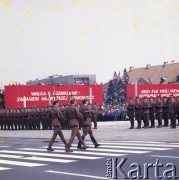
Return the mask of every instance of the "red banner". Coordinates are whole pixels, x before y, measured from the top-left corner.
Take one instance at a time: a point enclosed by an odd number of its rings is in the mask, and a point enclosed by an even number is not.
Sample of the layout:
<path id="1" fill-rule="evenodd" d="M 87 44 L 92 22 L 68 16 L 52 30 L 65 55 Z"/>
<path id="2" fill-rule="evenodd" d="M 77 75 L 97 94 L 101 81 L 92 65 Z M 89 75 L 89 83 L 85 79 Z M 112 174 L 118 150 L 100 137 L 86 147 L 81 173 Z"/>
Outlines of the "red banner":
<path id="1" fill-rule="evenodd" d="M 6 108 L 15 108 L 30 107 L 34 107 L 47 106 L 52 103 L 55 99 L 58 99 L 60 104 L 69 104 L 70 96 L 74 96 L 77 102 L 77 103 L 81 103 L 82 98 L 88 98 L 90 102 L 95 103 L 98 105 L 102 105 L 103 103 L 103 90 L 102 85 L 35 85 L 31 86 L 21 85 L 17 86 L 13 85 L 11 86 L 5 86 L 5 102 Z"/>
<path id="2" fill-rule="evenodd" d="M 144 96 L 151 97 L 151 96 L 155 98 L 155 97 L 159 96 L 164 97 L 164 96 L 169 97 L 170 95 L 179 96 L 179 84 L 139 84 L 135 85 L 133 84 L 129 84 L 131 85 L 127 85 L 127 98 L 131 97 L 134 98 L 135 96 L 135 94 L 141 98 Z"/>

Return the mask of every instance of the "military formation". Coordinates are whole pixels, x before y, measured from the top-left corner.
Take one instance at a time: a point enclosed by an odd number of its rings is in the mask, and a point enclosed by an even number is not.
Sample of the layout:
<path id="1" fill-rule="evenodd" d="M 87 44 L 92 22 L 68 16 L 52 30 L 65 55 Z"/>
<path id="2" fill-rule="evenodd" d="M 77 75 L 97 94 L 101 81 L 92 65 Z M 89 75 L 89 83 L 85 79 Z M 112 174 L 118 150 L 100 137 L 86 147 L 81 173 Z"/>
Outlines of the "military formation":
<path id="1" fill-rule="evenodd" d="M 52 125 L 52 121 L 50 113 L 53 106 L 48 106 L 44 107 L 39 107 L 27 108 L 7 109 L 0 109 L 0 130 L 50 130 L 53 128 Z M 94 111 L 92 112 L 96 112 L 92 114 L 92 121 L 94 124 L 94 128 L 97 129 L 97 111 L 99 112 L 99 108 L 94 104 L 93 105 L 89 104 L 88 106 Z M 61 124 L 62 129 L 70 129 L 69 124 L 69 119 L 66 118 L 65 121 L 62 121 Z M 65 116 L 66 108 L 67 110 L 68 105 L 59 105 L 58 107 L 62 113 L 63 116 Z M 79 119 L 79 129 L 83 128 L 82 127 L 82 121 L 83 120 Z M 82 106 L 78 105 L 75 106 L 79 109 Z"/>
<path id="2" fill-rule="evenodd" d="M 139 129 L 144 128 L 144 129 L 157 127 L 158 128 L 166 127 L 170 126 L 171 129 L 176 129 L 176 126 L 179 126 L 179 96 L 175 98 L 172 94 L 171 96 L 167 98 L 166 96 L 162 97 L 158 96 L 156 98 L 152 97 L 149 98 L 145 97 L 142 98 L 136 97 L 134 102 L 132 98 L 129 98 L 129 101 L 127 105 L 127 114 L 129 118 L 130 122 L 130 128 L 128 129 L 134 129 L 134 123 L 136 119 L 137 125 L 136 129 Z M 155 121 L 155 120 L 157 120 L 157 125 Z M 143 125 L 142 127 L 142 123 L 143 121 Z"/>
<path id="3" fill-rule="evenodd" d="M 52 125 L 54 130 L 53 133 L 52 137 L 47 148 L 48 151 L 55 151 L 52 147 L 53 144 L 58 134 L 64 144 L 66 153 L 67 152 L 72 152 L 74 151 L 70 148 L 76 136 L 78 138 L 79 142 L 77 148 L 86 150 L 85 149 L 89 147 L 85 144 L 84 139 L 87 134 L 89 134 L 93 143 L 96 148 L 100 146 L 97 142 L 93 135 L 92 128 L 91 130 L 92 120 L 92 115 L 98 113 L 94 110 L 88 105 L 88 101 L 87 99 L 83 99 L 83 103 L 81 107 L 80 108 L 76 106 L 76 102 L 75 98 L 71 98 L 70 102 L 70 106 L 66 107 L 64 112 L 63 114 L 61 110 L 59 107 L 59 103 L 58 101 L 54 101 L 54 105 L 50 110 L 50 116 L 52 120 Z M 68 124 L 71 130 L 71 134 L 70 138 L 68 142 L 66 141 L 62 131 L 61 128 L 61 124 L 67 119 L 69 124 Z M 83 131 L 83 135 L 81 136 L 79 129 L 80 125 L 80 122 L 82 122 Z"/>
<path id="4" fill-rule="evenodd" d="M 0 126 L 1 130 L 33 130 L 48 129 L 52 129 L 51 123 L 51 119 L 49 115 L 49 111 L 51 107 L 41 107 L 39 108 L 28 108 L 10 109 L 4 109 L 0 110 Z"/>

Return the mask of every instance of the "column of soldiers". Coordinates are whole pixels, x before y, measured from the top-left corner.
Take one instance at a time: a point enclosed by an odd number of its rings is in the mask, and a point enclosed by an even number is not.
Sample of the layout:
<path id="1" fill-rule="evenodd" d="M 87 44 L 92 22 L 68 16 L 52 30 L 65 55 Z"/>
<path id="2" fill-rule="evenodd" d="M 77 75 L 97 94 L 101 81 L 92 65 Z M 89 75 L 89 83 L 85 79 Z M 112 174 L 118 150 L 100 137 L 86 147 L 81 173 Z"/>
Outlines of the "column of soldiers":
<path id="1" fill-rule="evenodd" d="M 55 151 L 52 147 L 53 144 L 58 134 L 65 146 L 65 151 L 68 152 L 72 152 L 74 151 L 70 148 L 75 138 L 76 137 L 77 137 L 79 141 L 77 147 L 77 148 L 86 150 L 85 149 L 89 147 L 85 144 L 84 140 L 86 135 L 89 134 L 92 141 L 95 147 L 96 148 L 100 146 L 94 137 L 93 132 L 91 128 L 92 120 L 92 114 L 96 114 L 96 111 L 93 111 L 89 104 L 88 106 L 88 102 L 87 98 L 82 100 L 83 105 L 79 108 L 76 104 L 76 101 L 74 97 L 70 99 L 70 105 L 64 109 L 59 107 L 59 103 L 58 101 L 54 101 L 54 106 L 50 111 L 50 116 L 52 120 L 52 124 L 54 131 L 51 139 L 47 148 L 48 151 Z M 63 123 L 67 120 L 69 127 L 71 130 L 71 135 L 69 141 L 67 142 L 64 137 L 63 133 L 61 129 Z M 80 123 L 82 123 L 83 131 L 83 135 L 81 136 L 79 129 L 80 125 Z"/>
<path id="2" fill-rule="evenodd" d="M 49 107 L 42 107 L 28 108 L 8 109 L 0 109 L 0 130 L 41 130 L 39 129 L 46 130 L 51 130 L 52 128 L 52 120 L 50 116 L 51 106 L 47 106 Z M 97 116 L 98 114 L 102 114 L 101 112 L 99 113 L 99 108 L 98 110 L 95 104 L 91 107 L 94 112 L 92 115 L 92 121 L 94 124 L 94 129 L 97 129 Z M 70 129 L 69 125 L 69 121 L 67 118 L 66 120 L 61 122 L 62 129 Z M 68 107 L 68 105 L 59 105 L 58 109 L 59 108 L 64 116 L 65 116 L 66 110 Z M 82 121 L 83 120 L 79 119 L 79 129 L 83 128 L 82 127 Z M 78 108 L 79 110 L 81 106 L 79 104 L 75 106 Z M 89 106 L 91 106 L 90 103 Z"/>
<path id="3" fill-rule="evenodd" d="M 49 114 L 49 109 L 51 109 L 51 107 L 41 107 L 39 108 L 28 108 L 10 109 L 4 109 L 0 110 L 0 129 L 3 130 L 40 130 L 41 128 L 44 129 L 52 129 L 51 124 L 51 120 Z"/>
<path id="4" fill-rule="evenodd" d="M 170 126 L 173 130 L 174 129 L 178 126 L 179 126 L 179 96 L 175 98 L 172 94 L 168 99 L 165 95 L 162 99 L 160 96 L 157 96 L 155 100 L 153 97 L 148 98 L 144 97 L 141 99 L 138 97 L 135 98 L 135 103 L 132 98 L 129 98 L 129 101 L 127 107 L 127 113 L 130 121 L 130 125 L 131 125 L 129 129 L 134 129 L 134 125 L 135 119 L 137 121 L 137 125 L 136 129 L 138 129 L 145 128 L 145 129 L 157 127 L 158 128 L 166 127 Z M 156 127 L 155 122 L 155 118 L 158 122 Z M 141 125 L 143 120 L 143 128 Z M 177 120 L 178 118 L 178 122 L 177 124 Z M 169 123 L 170 120 L 170 125 Z"/>

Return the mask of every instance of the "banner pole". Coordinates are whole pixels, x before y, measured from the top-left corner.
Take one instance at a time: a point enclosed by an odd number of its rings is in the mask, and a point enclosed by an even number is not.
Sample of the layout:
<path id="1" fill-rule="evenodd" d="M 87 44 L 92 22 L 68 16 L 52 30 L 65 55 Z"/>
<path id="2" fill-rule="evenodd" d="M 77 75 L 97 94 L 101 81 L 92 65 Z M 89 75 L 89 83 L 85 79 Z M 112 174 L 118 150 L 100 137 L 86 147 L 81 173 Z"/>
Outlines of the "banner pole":
<path id="1" fill-rule="evenodd" d="M 89 91 L 89 101 L 91 105 L 92 103 L 92 88 L 90 86 Z"/>
<path id="2" fill-rule="evenodd" d="M 23 101 L 23 107 L 26 108 L 26 96 L 24 96 Z"/>

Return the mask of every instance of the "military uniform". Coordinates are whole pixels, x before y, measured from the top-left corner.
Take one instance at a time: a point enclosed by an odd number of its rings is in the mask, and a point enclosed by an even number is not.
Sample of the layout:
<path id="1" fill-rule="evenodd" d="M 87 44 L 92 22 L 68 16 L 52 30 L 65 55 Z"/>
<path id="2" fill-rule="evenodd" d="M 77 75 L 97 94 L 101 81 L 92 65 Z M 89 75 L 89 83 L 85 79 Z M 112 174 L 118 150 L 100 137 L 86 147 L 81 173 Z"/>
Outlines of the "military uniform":
<path id="1" fill-rule="evenodd" d="M 94 137 L 93 132 L 91 127 L 92 123 L 92 114 L 93 112 L 91 106 L 88 106 L 88 101 L 89 100 L 85 99 L 83 100 L 82 101 L 83 105 L 82 106 L 80 109 L 80 111 L 82 115 L 83 119 L 82 121 L 83 131 L 82 139 L 84 140 L 87 134 L 89 134 L 91 139 L 91 140 L 96 148 L 99 146 L 100 146 L 97 142 L 95 138 Z M 77 148 L 81 149 L 81 144 L 79 141 Z"/>
<path id="2" fill-rule="evenodd" d="M 61 106 L 60 111 L 61 109 L 62 114 L 66 120 L 65 114 L 66 116 L 66 110 L 64 106 Z M 67 129 L 67 121 L 62 121 L 61 124 L 62 125 L 62 129 Z"/>
<path id="3" fill-rule="evenodd" d="M 161 128 L 162 126 L 162 110 L 163 104 L 160 98 L 161 97 L 157 97 L 156 106 L 155 110 L 156 108 L 156 116 L 158 121 L 158 125 L 157 128 Z"/>
<path id="4" fill-rule="evenodd" d="M 4 122 L 5 110 L 0 110 L 0 124 L 1 130 L 4 130 Z"/>
<path id="5" fill-rule="evenodd" d="M 142 106 L 144 121 L 144 128 L 149 128 L 149 104 L 146 97 L 144 97 L 143 100 Z"/>
<path id="6" fill-rule="evenodd" d="M 163 114 L 162 115 L 164 120 L 164 124 L 163 127 L 168 127 L 168 121 L 169 117 L 168 112 L 168 105 L 167 98 L 165 97 L 163 97 L 163 103 L 162 112 Z"/>
<path id="7" fill-rule="evenodd" d="M 168 108 L 169 117 L 171 121 L 171 128 L 175 129 L 176 127 L 176 116 L 177 106 L 175 100 L 174 102 L 174 98 L 175 97 L 171 96 L 169 101 Z"/>
<path id="8" fill-rule="evenodd" d="M 98 114 L 101 112 L 99 112 L 97 107 L 96 104 L 93 104 L 92 109 L 93 113 L 92 114 L 92 121 L 94 124 L 94 129 L 97 129 L 97 120 Z"/>
<path id="9" fill-rule="evenodd" d="M 177 110 L 177 117 L 178 121 L 177 126 L 179 126 L 179 95 L 177 98 L 176 104 L 177 108 L 176 106 Z"/>
<path id="10" fill-rule="evenodd" d="M 138 97 L 136 97 L 136 99 L 134 107 L 135 115 L 135 119 L 136 119 L 138 124 L 137 129 L 141 129 L 141 125 L 142 113 L 142 106 L 141 102 L 140 102 Z"/>
<path id="11" fill-rule="evenodd" d="M 65 148 L 67 147 L 67 143 L 65 139 L 61 129 L 61 125 L 60 121 L 64 121 L 65 120 L 60 110 L 57 106 L 58 106 L 58 101 L 54 101 L 54 107 L 51 108 L 50 114 L 52 121 L 52 126 L 54 129 L 53 135 L 48 146 L 47 150 L 52 151 L 55 149 L 52 149 L 52 146 L 57 136 L 58 135 L 59 135 L 61 139 L 65 146 Z"/>
<path id="12" fill-rule="evenodd" d="M 66 118 L 67 118 L 69 122 L 69 126 L 71 129 L 72 130 L 70 139 L 69 140 L 66 150 L 68 152 L 72 152 L 72 150 L 70 148 L 72 143 L 73 143 L 75 137 L 76 135 L 79 141 L 83 146 L 83 149 L 86 149 L 87 147 L 82 138 L 78 128 L 79 128 L 79 124 L 78 119 L 80 118 L 80 114 L 79 111 L 75 105 L 76 102 L 74 98 L 70 100 L 71 105 L 66 108 Z"/>
<path id="13" fill-rule="evenodd" d="M 155 126 L 155 116 L 154 115 L 155 111 L 155 107 L 156 105 L 153 99 L 153 97 L 150 97 L 149 104 L 149 119 L 151 122 L 150 128 L 154 128 Z"/>
<path id="14" fill-rule="evenodd" d="M 135 106 L 133 102 L 132 103 L 132 98 L 129 98 L 129 102 L 127 106 L 127 114 L 129 118 L 130 122 L 131 125 L 129 129 L 134 129 L 134 106 Z"/>

